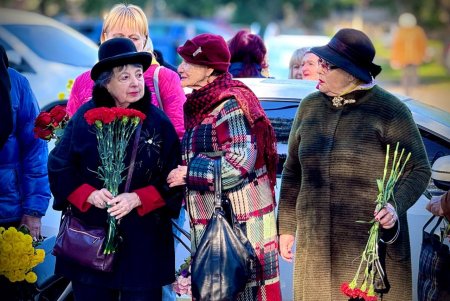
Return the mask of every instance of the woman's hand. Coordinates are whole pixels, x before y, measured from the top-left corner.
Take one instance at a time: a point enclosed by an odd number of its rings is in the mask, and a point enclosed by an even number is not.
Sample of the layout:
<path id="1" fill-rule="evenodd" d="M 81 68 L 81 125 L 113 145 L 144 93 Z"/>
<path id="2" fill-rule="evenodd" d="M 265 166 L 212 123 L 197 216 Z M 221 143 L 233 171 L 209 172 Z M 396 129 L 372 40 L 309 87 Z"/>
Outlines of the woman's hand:
<path id="1" fill-rule="evenodd" d="M 109 214 L 117 219 L 119 219 L 131 212 L 131 210 L 141 205 L 141 201 L 137 193 L 123 193 L 108 201 L 107 205 L 111 207 L 107 210 Z"/>
<path id="2" fill-rule="evenodd" d="M 106 189 L 104 188 L 102 189 L 93 191 L 89 196 L 87 200 L 87 202 L 98 208 L 102 209 L 106 208 L 106 206 L 107 202 L 113 198 L 112 194 Z"/>
<path id="3" fill-rule="evenodd" d="M 29 230 L 32 237 L 34 241 L 37 241 L 41 239 L 41 217 L 30 216 L 28 215 L 23 215 L 20 224 L 26 226 Z"/>
<path id="4" fill-rule="evenodd" d="M 279 249 L 281 257 L 285 260 L 289 262 L 293 262 L 293 254 L 292 250 L 295 239 L 293 235 L 287 234 L 281 234 L 279 238 Z"/>
<path id="5" fill-rule="evenodd" d="M 379 223 L 380 221 L 380 226 L 385 229 L 389 229 L 393 228 L 395 224 L 398 220 L 398 216 L 394 207 L 389 203 L 378 212 L 374 212 L 375 218 Z"/>
<path id="6" fill-rule="evenodd" d="M 444 214 L 441 201 L 441 196 L 434 196 L 434 198 L 433 196 L 427 205 L 426 204 L 426 209 L 432 213 L 434 215 L 439 216 L 443 216 Z"/>
<path id="7" fill-rule="evenodd" d="M 184 166 L 178 165 L 178 167 L 170 172 L 166 180 L 170 187 L 178 186 L 187 184 L 186 183 L 187 167 L 188 166 Z"/>

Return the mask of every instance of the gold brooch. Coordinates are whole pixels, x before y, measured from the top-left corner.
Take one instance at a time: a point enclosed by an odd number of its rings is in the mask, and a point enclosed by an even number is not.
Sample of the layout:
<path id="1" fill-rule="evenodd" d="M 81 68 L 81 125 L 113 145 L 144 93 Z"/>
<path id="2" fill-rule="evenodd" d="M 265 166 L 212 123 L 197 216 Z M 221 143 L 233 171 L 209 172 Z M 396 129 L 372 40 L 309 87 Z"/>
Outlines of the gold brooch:
<path id="1" fill-rule="evenodd" d="M 333 98 L 332 101 L 333 106 L 338 107 L 340 107 L 347 104 L 351 104 L 356 102 L 356 100 L 352 99 L 346 99 L 340 96 L 337 96 Z"/>

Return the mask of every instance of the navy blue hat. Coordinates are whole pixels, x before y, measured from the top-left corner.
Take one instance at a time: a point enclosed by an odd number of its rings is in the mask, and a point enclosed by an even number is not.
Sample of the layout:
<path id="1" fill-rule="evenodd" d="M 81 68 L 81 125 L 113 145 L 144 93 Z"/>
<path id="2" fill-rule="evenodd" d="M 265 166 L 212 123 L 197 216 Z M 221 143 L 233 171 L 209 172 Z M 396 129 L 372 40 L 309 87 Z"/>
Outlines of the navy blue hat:
<path id="1" fill-rule="evenodd" d="M 311 48 L 311 52 L 333 65 L 337 66 L 350 74 L 366 83 L 370 83 L 381 71 L 381 67 L 373 63 L 373 60 L 375 56 L 375 49 L 371 41 L 366 34 L 358 30 L 349 28 L 345 28 L 338 31 L 333 37 L 328 44 L 324 46 Z"/>
<path id="2" fill-rule="evenodd" d="M 151 54 L 147 52 L 138 52 L 133 42 L 127 38 L 114 38 L 106 41 L 99 46 L 98 54 L 99 62 L 94 65 L 91 71 L 91 79 L 96 80 L 101 73 L 107 70 L 112 70 L 112 68 L 129 64 L 141 64 L 145 72 L 151 64 L 152 58 Z"/>

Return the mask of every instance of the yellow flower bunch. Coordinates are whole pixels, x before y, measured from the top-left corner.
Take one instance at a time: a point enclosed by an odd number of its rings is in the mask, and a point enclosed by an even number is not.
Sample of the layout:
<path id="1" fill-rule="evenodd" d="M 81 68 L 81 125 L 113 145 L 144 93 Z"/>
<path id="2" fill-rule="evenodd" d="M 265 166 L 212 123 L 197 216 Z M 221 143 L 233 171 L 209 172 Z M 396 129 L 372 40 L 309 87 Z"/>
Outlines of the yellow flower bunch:
<path id="1" fill-rule="evenodd" d="M 0 227 L 0 275 L 4 275 L 10 282 L 22 281 L 26 281 L 29 283 L 34 283 L 37 279 L 37 275 L 32 270 L 35 266 L 44 261 L 45 253 L 44 249 L 34 249 L 32 238 L 29 234 L 25 234 L 13 227 L 6 229 L 4 227 Z"/>
<path id="2" fill-rule="evenodd" d="M 67 95 L 67 97 L 65 92 L 59 92 L 58 95 L 58 100 L 63 100 L 68 99 L 69 96 L 71 92 L 71 90 L 73 86 L 74 81 L 73 79 L 69 79 L 66 85 Z"/>

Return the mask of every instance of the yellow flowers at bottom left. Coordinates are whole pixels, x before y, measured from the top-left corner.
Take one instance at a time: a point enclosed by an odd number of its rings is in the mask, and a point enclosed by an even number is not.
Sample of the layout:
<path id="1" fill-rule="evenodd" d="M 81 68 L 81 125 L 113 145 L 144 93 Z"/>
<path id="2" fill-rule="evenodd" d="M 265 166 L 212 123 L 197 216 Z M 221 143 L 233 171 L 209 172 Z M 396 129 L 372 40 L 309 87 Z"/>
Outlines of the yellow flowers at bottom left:
<path id="1" fill-rule="evenodd" d="M 0 227 L 0 274 L 6 277 L 11 282 L 25 281 L 29 283 L 33 283 L 37 281 L 37 275 L 32 270 L 35 266 L 44 261 L 45 255 L 45 251 L 42 249 L 36 249 L 31 236 L 20 231 L 13 227 L 6 229 L 4 227 Z"/>

